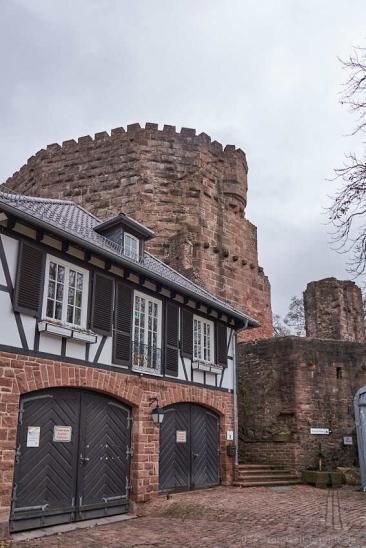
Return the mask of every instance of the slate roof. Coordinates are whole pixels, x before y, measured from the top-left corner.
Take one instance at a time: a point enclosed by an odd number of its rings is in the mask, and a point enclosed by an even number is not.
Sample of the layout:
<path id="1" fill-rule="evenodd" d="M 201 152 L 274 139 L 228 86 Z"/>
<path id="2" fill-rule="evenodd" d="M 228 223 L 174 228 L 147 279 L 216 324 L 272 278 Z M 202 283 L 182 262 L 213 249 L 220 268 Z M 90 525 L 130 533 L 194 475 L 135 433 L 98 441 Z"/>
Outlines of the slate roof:
<path id="1" fill-rule="evenodd" d="M 26 196 L 5 191 L 0 191 L 0 208 L 6 212 L 11 213 L 37 225 L 58 234 L 64 238 L 78 243 L 112 259 L 124 266 L 129 267 L 131 271 L 142 273 L 186 295 L 199 300 L 237 319 L 251 327 L 255 327 L 259 325 L 257 321 L 244 314 L 225 301 L 216 297 L 206 290 L 193 282 L 146 251 L 142 261 L 134 261 L 124 255 L 121 246 L 99 234 L 94 230 L 102 221 L 82 207 L 71 201 Z"/>

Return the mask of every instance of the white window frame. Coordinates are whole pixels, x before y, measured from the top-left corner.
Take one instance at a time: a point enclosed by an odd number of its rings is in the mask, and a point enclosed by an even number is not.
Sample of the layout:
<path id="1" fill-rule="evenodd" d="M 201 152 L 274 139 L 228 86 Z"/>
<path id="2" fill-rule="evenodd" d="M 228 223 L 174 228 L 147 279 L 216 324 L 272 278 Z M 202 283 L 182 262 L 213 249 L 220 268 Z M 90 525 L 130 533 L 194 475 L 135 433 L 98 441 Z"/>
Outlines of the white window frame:
<path id="1" fill-rule="evenodd" d="M 88 294 L 89 282 L 89 271 L 78 266 L 72 263 L 54 256 L 47 254 L 46 259 L 45 275 L 43 299 L 42 314 L 42 318 L 65 325 L 71 326 L 77 329 L 85 329 L 87 326 Z M 64 288 L 62 304 L 62 318 L 59 320 L 47 316 L 47 304 L 49 280 L 49 269 L 51 261 L 65 268 L 65 273 Z M 69 277 L 70 270 L 83 274 L 82 300 L 81 313 L 81 320 L 80 325 L 71 323 L 66 321 L 67 317 L 68 292 L 69 288 Z"/>
<path id="2" fill-rule="evenodd" d="M 133 298 L 133 321 L 132 340 L 135 341 L 135 324 L 136 300 L 136 296 L 156 304 L 158 305 L 157 328 L 157 348 L 161 349 L 161 345 L 162 341 L 161 337 L 162 333 L 162 301 L 145 293 L 135 290 Z M 146 328 L 148 320 L 148 315 L 145 311 L 146 320 L 145 318 L 144 340 L 143 344 L 147 345 L 148 335 L 148 329 Z"/>
<path id="3" fill-rule="evenodd" d="M 134 349 L 135 336 L 136 306 L 136 297 L 139 297 L 145 300 L 145 314 L 144 337 L 144 342 L 140 341 L 146 348 L 148 345 L 148 316 L 147 312 L 148 308 L 148 302 L 150 302 L 157 305 L 157 336 L 156 338 L 157 342 L 156 349 L 158 349 L 160 353 L 160 367 L 154 370 L 155 369 L 146 368 L 138 364 L 132 363 L 133 369 L 147 371 L 152 374 L 161 375 L 162 351 L 162 301 L 146 293 L 135 290 L 133 296 L 133 314 L 132 337 L 132 345 Z"/>
<path id="4" fill-rule="evenodd" d="M 215 352 L 215 334 L 214 330 L 215 326 L 214 322 L 201 316 L 195 315 L 193 317 L 193 360 L 202 362 L 210 364 L 214 364 Z M 209 329 L 210 334 L 209 338 L 210 342 L 210 359 L 205 359 L 204 356 L 205 347 L 204 342 L 204 325 L 209 326 L 210 330 Z M 196 349 L 199 343 L 195 344 L 196 338 L 195 329 L 198 322 L 201 324 L 201 340 L 200 344 L 201 356 L 200 358 Z"/>
<path id="5" fill-rule="evenodd" d="M 140 249 L 140 240 L 136 237 L 128 232 L 124 232 L 123 237 L 123 252 L 125 256 L 132 259 L 137 261 L 139 259 Z M 137 249 L 136 253 L 137 254 L 132 256 L 127 253 L 126 252 L 126 238 L 130 238 L 131 240 L 136 242 Z"/>

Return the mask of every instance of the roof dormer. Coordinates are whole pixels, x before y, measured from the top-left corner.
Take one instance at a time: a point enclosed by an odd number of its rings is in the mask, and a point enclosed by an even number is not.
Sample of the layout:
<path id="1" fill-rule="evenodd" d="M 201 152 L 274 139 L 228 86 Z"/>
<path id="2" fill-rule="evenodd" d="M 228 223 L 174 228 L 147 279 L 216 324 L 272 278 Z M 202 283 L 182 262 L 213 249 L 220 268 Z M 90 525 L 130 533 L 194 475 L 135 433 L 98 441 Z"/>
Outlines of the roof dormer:
<path id="1" fill-rule="evenodd" d="M 120 212 L 120 214 L 94 227 L 96 232 L 120 247 L 123 254 L 124 255 L 132 260 L 137 261 L 142 260 L 144 251 L 144 242 L 151 239 L 155 236 L 155 233 L 142 224 L 136 221 L 130 217 Z"/>

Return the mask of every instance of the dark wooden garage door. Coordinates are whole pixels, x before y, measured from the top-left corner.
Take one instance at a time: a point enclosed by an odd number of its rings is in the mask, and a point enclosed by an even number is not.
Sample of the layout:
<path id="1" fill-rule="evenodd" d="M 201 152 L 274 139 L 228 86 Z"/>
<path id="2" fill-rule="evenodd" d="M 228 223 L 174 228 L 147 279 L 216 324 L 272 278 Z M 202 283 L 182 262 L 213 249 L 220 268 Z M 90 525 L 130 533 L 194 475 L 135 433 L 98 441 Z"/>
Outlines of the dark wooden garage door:
<path id="1" fill-rule="evenodd" d="M 54 389 L 32 393 L 22 397 L 19 420 L 11 518 L 11 530 L 16 531 L 49 525 L 128 512 L 130 444 L 130 410 L 118 402 L 98 393 L 74 389 Z"/>
<path id="2" fill-rule="evenodd" d="M 164 420 L 161 426 L 160 439 L 159 491 L 182 490 L 187 490 L 217 485 L 220 481 L 219 466 L 220 462 L 219 439 L 219 417 L 208 409 L 194 404 L 178 404 L 165 408 Z"/>

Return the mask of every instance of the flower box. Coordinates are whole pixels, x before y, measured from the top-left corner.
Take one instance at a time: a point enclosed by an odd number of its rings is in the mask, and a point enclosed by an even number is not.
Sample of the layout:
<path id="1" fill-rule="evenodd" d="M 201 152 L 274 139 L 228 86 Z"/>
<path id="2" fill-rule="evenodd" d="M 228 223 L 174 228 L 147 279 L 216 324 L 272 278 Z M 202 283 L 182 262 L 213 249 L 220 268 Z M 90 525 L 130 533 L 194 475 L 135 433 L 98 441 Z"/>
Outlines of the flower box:
<path id="1" fill-rule="evenodd" d="M 57 335 L 62 337 L 66 337 L 70 338 L 72 335 L 72 330 L 71 328 L 56 324 L 46 321 L 42 321 L 38 323 L 38 330 L 41 332 L 46 332 L 50 334 Z"/>
<path id="2" fill-rule="evenodd" d="M 199 360 L 194 360 L 192 363 L 192 368 L 198 370 L 209 372 L 211 367 L 211 365 L 210 363 Z"/>
<path id="3" fill-rule="evenodd" d="M 94 333 L 90 333 L 76 330 L 72 329 L 72 338 L 76 340 L 86 342 L 92 344 L 96 343 L 97 341 L 97 337 Z"/>
<path id="4" fill-rule="evenodd" d="M 223 367 L 218 365 L 212 365 L 210 369 L 210 372 L 214 374 L 221 374 L 223 370 Z"/>
<path id="5" fill-rule="evenodd" d="M 76 340 L 77 341 L 93 344 L 97 342 L 97 336 L 90 331 L 80 329 L 76 329 L 70 326 L 67 326 L 49 321 L 43 320 L 38 323 L 38 328 L 39 332 L 43 332 L 58 336 Z"/>

